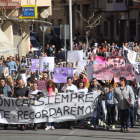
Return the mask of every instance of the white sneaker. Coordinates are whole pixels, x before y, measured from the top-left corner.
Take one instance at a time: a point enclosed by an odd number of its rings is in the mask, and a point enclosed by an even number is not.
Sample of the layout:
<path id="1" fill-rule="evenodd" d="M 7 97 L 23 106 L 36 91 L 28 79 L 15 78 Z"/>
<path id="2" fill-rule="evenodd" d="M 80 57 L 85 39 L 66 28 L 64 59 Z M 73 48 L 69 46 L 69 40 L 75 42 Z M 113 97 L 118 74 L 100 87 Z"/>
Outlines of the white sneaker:
<path id="1" fill-rule="evenodd" d="M 99 125 L 101 125 L 101 120 L 99 118 Z"/>
<path id="2" fill-rule="evenodd" d="M 54 130 L 55 130 L 54 126 L 51 126 L 51 129 Z"/>
<path id="3" fill-rule="evenodd" d="M 112 129 L 115 129 L 115 125 L 112 125 Z"/>
<path id="4" fill-rule="evenodd" d="M 95 126 L 91 125 L 91 129 L 94 129 L 94 127 Z"/>
<path id="5" fill-rule="evenodd" d="M 46 126 L 48 127 L 44 129 L 46 130 L 50 130 L 51 128 L 51 126 Z"/>
<path id="6" fill-rule="evenodd" d="M 103 126 L 104 123 L 101 121 L 99 125 L 102 126 Z"/>

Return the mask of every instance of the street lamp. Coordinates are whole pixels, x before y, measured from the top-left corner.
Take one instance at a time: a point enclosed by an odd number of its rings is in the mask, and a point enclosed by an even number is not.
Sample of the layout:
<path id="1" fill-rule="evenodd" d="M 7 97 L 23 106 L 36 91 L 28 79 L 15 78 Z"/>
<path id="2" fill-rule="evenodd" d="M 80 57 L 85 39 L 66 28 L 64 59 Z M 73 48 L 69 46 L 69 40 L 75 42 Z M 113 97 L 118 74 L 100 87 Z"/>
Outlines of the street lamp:
<path id="1" fill-rule="evenodd" d="M 72 34 L 72 0 L 69 0 L 69 17 L 70 31 L 70 47 L 71 51 L 73 49 L 72 46 L 72 41 L 73 43 L 72 39 L 73 41 Z"/>

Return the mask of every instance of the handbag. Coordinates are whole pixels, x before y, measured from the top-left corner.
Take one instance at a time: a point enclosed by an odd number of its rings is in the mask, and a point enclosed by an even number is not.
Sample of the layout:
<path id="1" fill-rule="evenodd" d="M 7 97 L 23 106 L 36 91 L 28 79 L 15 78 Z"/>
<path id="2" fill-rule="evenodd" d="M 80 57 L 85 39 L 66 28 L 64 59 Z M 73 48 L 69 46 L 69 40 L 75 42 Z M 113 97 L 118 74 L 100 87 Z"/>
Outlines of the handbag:
<path id="1" fill-rule="evenodd" d="M 122 95 L 125 100 L 125 105 L 127 108 L 131 108 L 130 99 L 129 98 L 125 98 L 122 92 L 122 89 L 121 92 Z"/>

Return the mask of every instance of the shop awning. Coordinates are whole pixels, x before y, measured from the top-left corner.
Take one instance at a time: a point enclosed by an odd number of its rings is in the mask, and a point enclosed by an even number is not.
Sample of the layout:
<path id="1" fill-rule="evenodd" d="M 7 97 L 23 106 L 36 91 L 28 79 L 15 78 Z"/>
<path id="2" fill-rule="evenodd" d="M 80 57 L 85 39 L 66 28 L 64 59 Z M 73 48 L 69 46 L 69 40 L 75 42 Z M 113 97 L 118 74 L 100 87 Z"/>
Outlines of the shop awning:
<path id="1" fill-rule="evenodd" d="M 0 30 L 0 55 L 13 54 L 17 53 L 17 48 L 15 48 L 7 37 L 1 29 Z"/>

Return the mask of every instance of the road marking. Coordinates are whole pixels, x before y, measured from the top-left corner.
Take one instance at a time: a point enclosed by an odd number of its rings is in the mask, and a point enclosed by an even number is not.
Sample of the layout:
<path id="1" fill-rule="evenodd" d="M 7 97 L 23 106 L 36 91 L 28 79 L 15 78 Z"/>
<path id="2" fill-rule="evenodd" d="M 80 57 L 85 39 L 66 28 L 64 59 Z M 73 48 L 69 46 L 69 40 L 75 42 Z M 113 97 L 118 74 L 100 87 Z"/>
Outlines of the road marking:
<path id="1" fill-rule="evenodd" d="M 74 133 L 76 132 L 74 131 L 73 131 L 68 134 L 70 135 Z M 65 136 L 64 136 L 60 138 L 61 140 L 67 137 Z"/>
<path id="2" fill-rule="evenodd" d="M 63 139 L 67 137 L 65 136 L 64 136 L 59 139 Z"/>
<path id="3" fill-rule="evenodd" d="M 73 134 L 75 131 L 73 131 L 69 133 L 69 135 Z"/>

